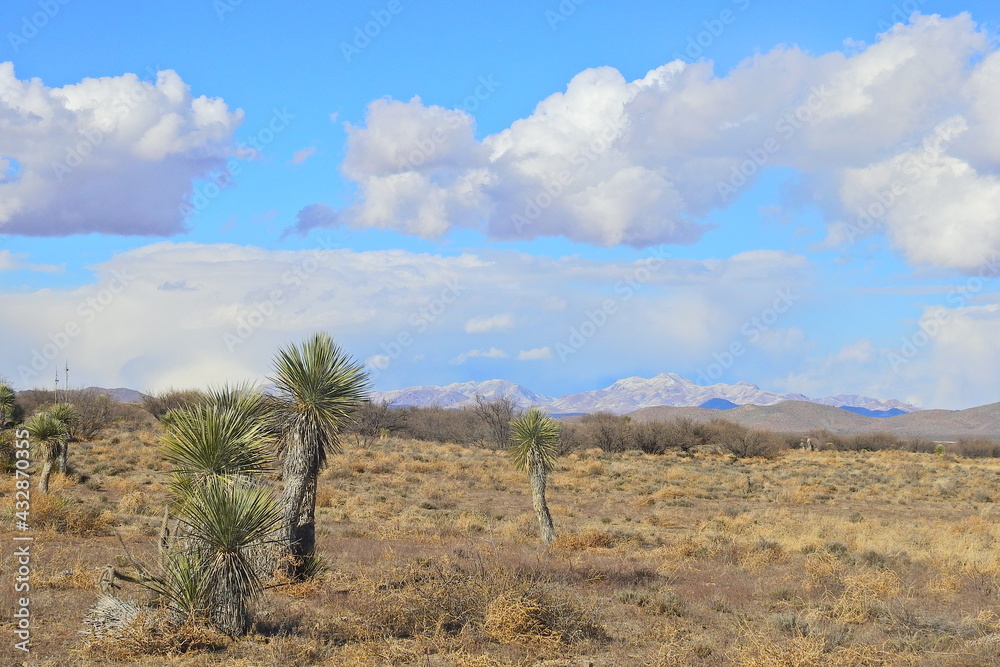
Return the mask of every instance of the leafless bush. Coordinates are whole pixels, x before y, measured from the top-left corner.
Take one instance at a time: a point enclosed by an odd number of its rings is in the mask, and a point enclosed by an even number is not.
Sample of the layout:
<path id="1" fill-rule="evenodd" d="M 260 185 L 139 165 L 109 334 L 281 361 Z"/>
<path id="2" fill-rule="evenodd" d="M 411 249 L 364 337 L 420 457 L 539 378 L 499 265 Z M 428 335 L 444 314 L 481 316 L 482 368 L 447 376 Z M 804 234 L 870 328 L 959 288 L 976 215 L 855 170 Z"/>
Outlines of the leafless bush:
<path id="1" fill-rule="evenodd" d="M 613 414 L 609 412 L 599 412 L 581 417 L 581 422 L 586 428 L 586 432 L 591 442 L 589 447 L 597 447 L 609 452 L 621 452 L 633 448 L 630 433 L 630 417 Z"/>
<path id="2" fill-rule="evenodd" d="M 450 442 L 466 445 L 472 445 L 485 439 L 485 430 L 480 420 L 472 409 L 449 409 L 436 407 L 410 407 L 401 409 L 402 421 L 401 434 L 415 439 L 440 442 Z"/>
<path id="3" fill-rule="evenodd" d="M 494 449 L 502 449 L 508 447 L 511 442 L 511 422 L 517 417 L 520 412 L 512 399 L 508 397 L 503 397 L 490 401 L 477 393 L 475 412 L 485 425 L 488 435 L 488 442 Z"/>
<path id="4" fill-rule="evenodd" d="M 979 458 L 1000 457 L 1000 443 L 986 438 L 977 438 L 973 439 L 960 439 L 954 449 L 954 453 L 967 458 Z"/>
<path id="5" fill-rule="evenodd" d="M 353 434 L 359 446 L 368 448 L 379 438 L 398 431 L 403 427 L 403 418 L 402 411 L 391 407 L 390 403 L 384 399 L 379 401 L 366 401 L 360 404 L 352 416 L 349 432 Z"/>
<path id="6" fill-rule="evenodd" d="M 142 402 L 146 410 L 159 420 L 167 413 L 172 410 L 179 409 L 195 405 L 205 400 L 205 395 L 201 391 L 192 389 L 186 390 L 169 389 L 161 392 L 145 395 Z"/>
<path id="7" fill-rule="evenodd" d="M 783 446 L 782 440 L 770 432 L 757 429 L 748 428 L 729 422 L 718 425 L 718 443 L 723 451 L 739 458 L 776 458 L 782 450 Z"/>

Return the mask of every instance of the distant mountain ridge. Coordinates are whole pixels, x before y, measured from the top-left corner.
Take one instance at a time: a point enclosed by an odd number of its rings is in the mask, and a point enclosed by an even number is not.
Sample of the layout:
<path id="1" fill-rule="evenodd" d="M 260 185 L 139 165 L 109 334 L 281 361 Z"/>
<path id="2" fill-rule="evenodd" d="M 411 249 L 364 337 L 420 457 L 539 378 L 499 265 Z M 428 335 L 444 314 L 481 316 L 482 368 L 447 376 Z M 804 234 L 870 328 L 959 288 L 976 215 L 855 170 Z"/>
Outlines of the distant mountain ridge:
<path id="1" fill-rule="evenodd" d="M 877 418 L 814 402 L 788 401 L 769 406 L 743 405 L 725 412 L 724 419 L 749 427 L 772 431 L 803 434 L 822 428 L 838 435 L 855 435 L 878 432 L 888 433 L 901 438 L 916 437 L 938 441 L 951 441 L 963 438 L 986 438 L 1000 440 L 1000 402 L 963 410 L 923 410 L 886 417 Z M 695 407 L 679 407 L 661 406 L 644 408 L 630 414 L 633 421 L 642 422 L 674 419 L 680 417 L 689 418 L 696 422 L 707 422 L 720 416 L 717 410 Z"/>
<path id="2" fill-rule="evenodd" d="M 757 385 L 744 382 L 732 384 L 719 383 L 708 386 L 701 386 L 677 374 L 664 373 L 651 378 L 632 377 L 619 380 L 606 388 L 572 394 L 556 398 L 533 392 L 522 386 L 506 380 L 456 383 L 445 386 L 423 386 L 384 392 L 372 392 L 372 399 L 385 400 L 396 406 L 436 406 L 458 408 L 474 405 L 477 393 L 490 400 L 509 396 L 520 408 L 541 407 L 553 413 L 591 413 L 601 411 L 624 414 L 640 409 L 660 406 L 697 407 L 716 398 L 737 405 L 772 405 L 785 401 L 799 401 L 837 407 L 856 408 L 875 413 L 897 410 L 901 413 L 916 412 L 918 407 L 896 400 L 884 400 L 855 395 L 843 395 L 814 399 L 795 393 L 778 393 L 760 389 Z"/>

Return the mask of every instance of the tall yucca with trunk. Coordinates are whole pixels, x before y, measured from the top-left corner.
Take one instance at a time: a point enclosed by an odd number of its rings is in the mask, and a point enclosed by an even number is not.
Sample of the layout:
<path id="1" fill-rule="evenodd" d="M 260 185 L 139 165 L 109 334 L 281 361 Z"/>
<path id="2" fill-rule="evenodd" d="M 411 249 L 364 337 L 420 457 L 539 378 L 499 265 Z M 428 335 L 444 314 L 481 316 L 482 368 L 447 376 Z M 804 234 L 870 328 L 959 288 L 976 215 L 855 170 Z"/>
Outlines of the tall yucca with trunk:
<path id="1" fill-rule="evenodd" d="M 527 471 L 531 485 L 533 504 L 539 523 L 542 541 L 549 545 L 555 538 L 555 531 L 546 500 L 546 487 L 548 474 L 553 470 L 558 451 L 559 427 L 553 420 L 540 410 L 533 409 L 511 422 L 513 446 L 508 452 L 514 468 L 520 471 Z"/>
<path id="2" fill-rule="evenodd" d="M 366 396 L 369 378 L 362 364 L 356 362 L 340 349 L 329 334 L 321 332 L 314 335 L 300 345 L 293 344 L 279 351 L 274 362 L 274 374 L 270 379 L 276 387 L 277 395 L 273 412 L 280 434 L 278 451 L 281 457 L 284 483 L 281 499 L 283 510 L 283 540 L 286 544 L 288 573 L 293 576 L 303 576 L 315 556 L 315 509 L 318 474 L 326 465 L 328 455 L 340 452 L 340 431 L 353 412 Z"/>
<path id="3" fill-rule="evenodd" d="M 61 450 L 65 445 L 65 441 L 68 437 L 68 432 L 65 424 L 48 412 L 41 412 L 31 417 L 24 423 L 24 427 L 28 432 L 31 442 L 40 447 L 43 460 L 43 465 L 39 479 L 39 492 L 48 493 L 51 473 Z"/>

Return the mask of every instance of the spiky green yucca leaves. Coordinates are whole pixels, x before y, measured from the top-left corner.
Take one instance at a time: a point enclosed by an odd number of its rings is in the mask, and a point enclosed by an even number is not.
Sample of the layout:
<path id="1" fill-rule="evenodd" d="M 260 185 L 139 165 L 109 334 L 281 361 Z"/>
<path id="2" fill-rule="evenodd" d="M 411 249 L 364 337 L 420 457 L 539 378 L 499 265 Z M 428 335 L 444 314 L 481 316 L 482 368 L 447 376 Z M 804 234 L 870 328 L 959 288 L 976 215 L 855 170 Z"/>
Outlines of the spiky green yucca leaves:
<path id="1" fill-rule="evenodd" d="M 148 584 L 179 615 L 207 614 L 222 630 L 234 636 L 246 633 L 250 624 L 249 606 L 261 591 L 263 579 L 269 575 L 258 556 L 280 524 L 281 512 L 270 488 L 259 477 L 270 468 L 270 447 L 273 443 L 262 393 L 245 385 L 212 390 L 204 402 L 172 411 L 165 425 L 162 452 L 174 467 L 171 488 L 174 500 L 171 510 L 184 527 L 163 555 L 162 572 Z"/>
<path id="2" fill-rule="evenodd" d="M 16 401 L 16 395 L 12 388 L 7 383 L 0 383 L 0 429 L 4 428 L 13 415 Z"/>
<path id="3" fill-rule="evenodd" d="M 64 424 L 66 428 L 67 433 L 72 433 L 75 427 L 79 422 L 79 414 L 72 404 L 66 403 L 57 403 L 48 408 L 45 412 Z"/>
<path id="4" fill-rule="evenodd" d="M 192 487 L 176 502 L 175 513 L 186 527 L 187 543 L 185 550 L 167 558 L 163 590 L 180 611 L 191 613 L 207 609 L 211 617 L 222 630 L 232 635 L 244 634 L 249 626 L 249 606 L 261 593 L 263 576 L 255 552 L 280 525 L 281 511 L 269 488 L 235 483 L 229 478 L 211 477 Z"/>
<path id="5" fill-rule="evenodd" d="M 31 442 L 42 447 L 43 465 L 39 480 L 39 491 L 47 494 L 52 469 L 68 436 L 68 430 L 66 424 L 48 412 L 41 412 L 31 417 L 24 423 L 24 427 L 28 432 Z"/>
<path id="6" fill-rule="evenodd" d="M 509 456 L 514 467 L 518 470 L 527 471 L 532 490 L 533 505 L 538 519 L 543 542 L 549 545 L 555 538 L 555 533 L 545 494 L 548 473 L 553 469 L 558 451 L 559 427 L 552 419 L 538 409 L 533 409 L 511 422 L 513 446 L 509 451 Z"/>
<path id="7" fill-rule="evenodd" d="M 305 564 L 314 556 L 315 534 L 315 499 L 318 473 L 326 464 L 327 456 L 340 450 L 340 431 L 354 409 L 365 398 L 369 379 L 362 364 L 356 362 L 340 349 L 328 334 L 321 332 L 316 334 L 300 345 L 293 344 L 279 351 L 274 362 L 274 375 L 270 378 L 278 391 L 273 412 L 280 431 L 279 449 L 282 459 L 284 486 L 282 497 L 284 516 L 283 538 L 287 545 L 289 574 L 302 577 Z"/>
<path id="8" fill-rule="evenodd" d="M 320 331 L 299 346 L 293 344 L 279 351 L 274 363 L 275 372 L 271 379 L 277 390 L 279 398 L 277 413 L 284 435 L 281 445 L 283 452 L 293 448 L 302 449 L 314 465 L 320 469 L 325 465 L 327 455 L 340 451 L 340 430 L 358 404 L 364 400 L 368 387 L 368 376 L 362 364 L 356 362 L 337 345 L 329 334 Z"/>
<path id="9" fill-rule="evenodd" d="M 520 471 L 527 471 L 532 458 L 537 460 L 547 473 L 553 469 L 558 451 L 559 429 L 558 424 L 536 407 L 512 422 L 512 439 L 515 445 L 508 451 L 513 467 Z"/>
<path id="10" fill-rule="evenodd" d="M 269 449 L 272 439 L 268 428 L 250 408 L 256 409 L 261 397 L 248 394 L 241 401 L 224 405 L 205 403 L 174 411 L 170 420 L 166 422 L 162 448 L 165 458 L 174 465 L 175 476 L 194 482 L 213 476 L 252 476 L 268 471 L 270 461 Z"/>

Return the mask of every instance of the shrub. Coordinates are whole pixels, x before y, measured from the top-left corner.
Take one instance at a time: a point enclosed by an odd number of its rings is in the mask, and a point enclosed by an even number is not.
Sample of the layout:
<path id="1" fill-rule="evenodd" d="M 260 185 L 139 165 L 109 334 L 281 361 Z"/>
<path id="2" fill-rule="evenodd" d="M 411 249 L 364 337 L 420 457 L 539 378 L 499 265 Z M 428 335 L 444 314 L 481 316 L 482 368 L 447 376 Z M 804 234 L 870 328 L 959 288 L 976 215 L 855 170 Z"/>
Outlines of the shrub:
<path id="1" fill-rule="evenodd" d="M 358 406 L 352 415 L 351 422 L 347 430 L 353 435 L 358 445 L 367 448 L 369 447 L 379 438 L 400 430 L 403 425 L 402 414 L 400 410 L 392 408 L 388 401 L 365 401 Z"/>
<path id="2" fill-rule="evenodd" d="M 620 452 L 635 448 L 630 433 L 630 417 L 622 416 L 603 411 L 583 416 L 580 422 L 584 427 L 588 442 L 587 448 L 596 447 L 609 452 Z"/>
<path id="3" fill-rule="evenodd" d="M 732 423 L 727 423 L 719 429 L 719 439 L 718 443 L 724 452 L 740 458 L 776 458 L 783 449 L 783 442 L 776 436 L 770 432 L 748 428 Z"/>
<path id="4" fill-rule="evenodd" d="M 206 398 L 205 394 L 198 390 L 190 389 L 186 390 L 168 389 L 161 392 L 145 395 L 142 402 L 143 407 L 159 421 L 169 411 L 190 407 L 203 402 Z"/>
<path id="5" fill-rule="evenodd" d="M 984 438 L 978 438 L 974 439 L 963 439 L 959 440 L 955 449 L 955 453 L 966 458 L 977 458 L 1000 457 L 1000 443 Z"/>

